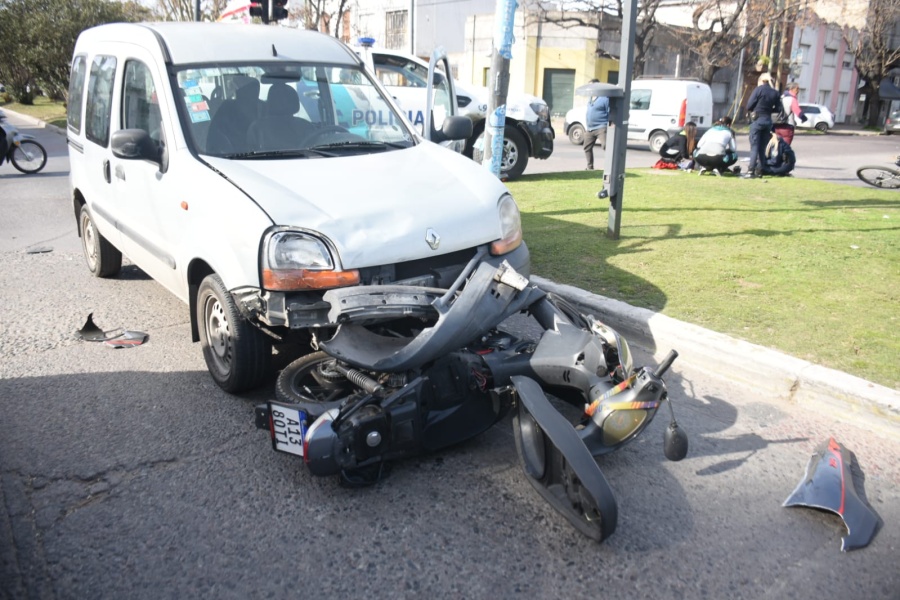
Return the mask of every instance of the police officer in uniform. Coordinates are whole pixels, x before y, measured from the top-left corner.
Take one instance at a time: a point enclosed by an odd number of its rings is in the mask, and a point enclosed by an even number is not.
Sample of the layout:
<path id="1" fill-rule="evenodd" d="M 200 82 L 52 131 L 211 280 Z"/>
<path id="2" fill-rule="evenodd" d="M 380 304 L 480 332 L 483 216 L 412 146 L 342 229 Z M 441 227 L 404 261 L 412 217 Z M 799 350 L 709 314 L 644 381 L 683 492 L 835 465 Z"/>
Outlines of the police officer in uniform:
<path id="1" fill-rule="evenodd" d="M 752 92 L 747 105 L 751 121 L 749 132 L 750 152 L 751 150 L 748 173 L 741 177 L 746 178 L 757 178 L 762 176 L 761 170 L 766 160 L 765 156 L 766 146 L 771 139 L 772 125 L 772 113 L 778 112 L 781 105 L 780 93 L 772 86 L 771 74 L 765 73 L 759 77 L 757 88 Z"/>

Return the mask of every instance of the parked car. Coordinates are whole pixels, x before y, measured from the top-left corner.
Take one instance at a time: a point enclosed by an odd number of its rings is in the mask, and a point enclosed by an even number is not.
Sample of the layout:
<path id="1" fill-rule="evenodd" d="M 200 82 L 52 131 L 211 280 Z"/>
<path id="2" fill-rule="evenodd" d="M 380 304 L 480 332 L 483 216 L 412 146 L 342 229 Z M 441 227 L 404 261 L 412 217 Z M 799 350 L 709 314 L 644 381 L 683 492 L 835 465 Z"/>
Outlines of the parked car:
<path id="1" fill-rule="evenodd" d="M 337 325 L 324 292 L 338 287 L 391 285 L 399 295 L 409 285 L 447 289 L 481 260 L 502 259 L 523 275 L 529 273 L 529 252 L 523 241 L 520 214 L 512 195 L 492 173 L 468 159 L 424 139 L 355 52 L 334 37 L 315 32 L 268 26 L 181 22 L 103 25 L 83 31 L 76 42 L 71 70 L 67 124 L 72 209 L 89 271 L 96 277 L 113 277 L 120 271 L 124 255 L 189 306 L 191 338 L 199 342 L 211 376 L 222 389 L 233 393 L 261 386 L 271 374 L 273 343 L 285 348 L 287 361 L 312 352 L 318 340 L 331 336 Z M 431 139 L 467 139 L 473 129 L 467 117 L 449 116 Z M 433 131 L 430 117 L 423 128 Z"/>
<path id="2" fill-rule="evenodd" d="M 799 105 L 800 109 L 807 117 L 807 122 L 797 122 L 797 127 L 804 128 L 813 128 L 824 133 L 834 127 L 834 115 L 825 105 L 800 103 Z"/>
<path id="3" fill-rule="evenodd" d="M 629 115 L 628 140 L 647 142 L 652 152 L 657 152 L 671 135 L 679 134 L 685 123 L 692 121 L 696 123 L 700 132 L 712 126 L 713 102 L 711 88 L 705 83 L 693 80 L 673 79 L 637 79 L 632 82 Z M 569 110 L 565 117 L 564 131 L 573 144 L 581 144 L 583 140 L 586 106 L 580 106 Z"/>
<path id="4" fill-rule="evenodd" d="M 890 135 L 897 131 L 900 131 L 900 110 L 896 110 L 891 112 L 885 120 L 884 127 L 884 132 L 886 135 Z"/>

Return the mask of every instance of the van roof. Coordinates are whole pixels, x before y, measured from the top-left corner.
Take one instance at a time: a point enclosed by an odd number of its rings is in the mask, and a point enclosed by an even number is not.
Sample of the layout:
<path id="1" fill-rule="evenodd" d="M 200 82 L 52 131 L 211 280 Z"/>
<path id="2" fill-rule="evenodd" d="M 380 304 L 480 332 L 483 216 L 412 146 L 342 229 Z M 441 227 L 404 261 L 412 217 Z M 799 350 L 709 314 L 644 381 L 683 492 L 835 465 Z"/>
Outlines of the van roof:
<path id="1" fill-rule="evenodd" d="M 153 43 L 152 38 L 157 38 L 169 63 L 178 64 L 235 62 L 269 60 L 303 60 L 348 65 L 360 65 L 360 59 L 336 38 L 318 32 L 273 26 L 234 23 L 179 22 L 147 22 L 132 24 L 121 23 L 104 25 L 86 30 L 79 36 L 76 53 L 83 44 L 100 41 Z"/>

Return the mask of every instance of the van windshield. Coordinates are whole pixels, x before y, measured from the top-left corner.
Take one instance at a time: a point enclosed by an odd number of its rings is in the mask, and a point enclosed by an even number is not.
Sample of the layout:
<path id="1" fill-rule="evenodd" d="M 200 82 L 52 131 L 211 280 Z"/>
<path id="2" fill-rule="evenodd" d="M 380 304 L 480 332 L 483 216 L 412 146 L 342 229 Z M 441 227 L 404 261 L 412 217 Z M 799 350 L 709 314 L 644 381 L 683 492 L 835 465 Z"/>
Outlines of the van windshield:
<path id="1" fill-rule="evenodd" d="M 377 152 L 409 147 L 414 144 L 414 136 L 362 69 L 328 65 L 278 63 L 274 64 L 220 65 L 196 65 L 176 71 L 177 92 L 184 98 L 183 127 L 198 153 L 229 158 L 249 158 L 273 156 L 302 156 L 315 157 Z"/>

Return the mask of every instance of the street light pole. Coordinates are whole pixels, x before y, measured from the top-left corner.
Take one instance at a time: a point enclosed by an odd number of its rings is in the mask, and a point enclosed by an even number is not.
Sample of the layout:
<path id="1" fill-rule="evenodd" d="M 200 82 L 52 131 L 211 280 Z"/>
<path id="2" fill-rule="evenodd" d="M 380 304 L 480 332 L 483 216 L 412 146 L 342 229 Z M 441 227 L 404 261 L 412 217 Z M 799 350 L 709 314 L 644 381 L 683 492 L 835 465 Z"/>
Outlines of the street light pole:
<path id="1" fill-rule="evenodd" d="M 619 109 L 622 115 L 616 120 L 617 126 L 611 118 L 607 139 L 612 139 L 612 152 L 607 152 L 603 177 L 604 187 L 598 194 L 599 198 L 608 197 L 610 204 L 607 237 L 619 240 L 624 186 L 624 172 L 629 116 L 631 84 L 634 62 L 634 37 L 636 28 L 637 0 L 624 0 L 623 5 L 623 24 L 620 51 L 620 65 L 619 79 L 623 84 L 623 97 Z"/>

